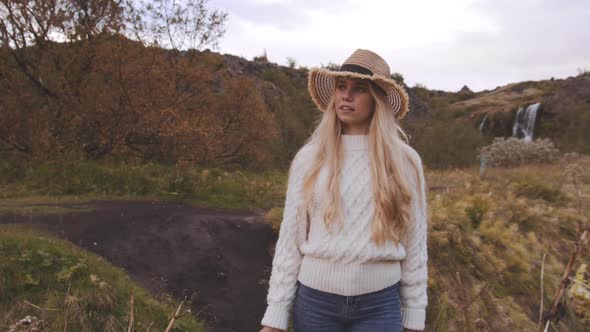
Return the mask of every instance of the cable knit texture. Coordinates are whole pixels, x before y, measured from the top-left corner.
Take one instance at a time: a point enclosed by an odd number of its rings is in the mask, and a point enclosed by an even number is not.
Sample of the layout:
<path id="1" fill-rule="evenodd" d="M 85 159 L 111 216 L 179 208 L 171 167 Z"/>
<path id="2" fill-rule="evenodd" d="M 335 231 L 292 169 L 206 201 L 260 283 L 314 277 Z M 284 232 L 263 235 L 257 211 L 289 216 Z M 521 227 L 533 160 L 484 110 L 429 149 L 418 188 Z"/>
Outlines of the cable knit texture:
<path id="1" fill-rule="evenodd" d="M 375 209 L 373 200 L 368 141 L 368 135 L 342 135 L 344 154 L 340 183 L 340 189 L 344 219 L 341 231 L 336 225 L 330 232 L 322 219 L 328 172 L 325 167 L 321 170 L 317 181 L 309 215 L 310 229 L 306 239 L 306 221 L 297 218 L 297 209 L 303 201 L 303 178 L 312 161 L 314 149 L 309 145 L 302 148 L 292 161 L 292 170 L 289 176 L 283 217 L 278 240 L 276 244 L 267 299 L 268 305 L 261 325 L 287 330 L 297 280 L 309 287 L 345 296 L 352 296 L 377 291 L 400 282 L 403 327 L 423 331 L 425 323 L 425 309 L 427 305 L 427 212 L 425 183 L 421 159 L 414 149 L 404 143 L 404 148 L 419 166 L 418 173 L 421 178 L 419 186 L 414 172 L 407 177 L 417 198 L 412 201 L 410 230 L 407 237 L 396 247 L 389 240 L 385 246 L 377 247 L 371 240 L 371 219 Z"/>

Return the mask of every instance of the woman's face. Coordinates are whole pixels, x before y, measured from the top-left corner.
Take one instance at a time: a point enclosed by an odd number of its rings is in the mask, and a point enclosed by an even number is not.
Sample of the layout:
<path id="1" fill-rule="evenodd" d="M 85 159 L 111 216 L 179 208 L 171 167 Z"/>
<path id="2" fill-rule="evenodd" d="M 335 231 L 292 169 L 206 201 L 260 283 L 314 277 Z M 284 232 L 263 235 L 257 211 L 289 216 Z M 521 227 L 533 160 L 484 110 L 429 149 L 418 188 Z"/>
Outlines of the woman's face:
<path id="1" fill-rule="evenodd" d="M 374 101 L 369 89 L 369 81 L 355 78 L 343 78 L 337 78 L 336 87 L 334 94 L 335 109 L 338 117 L 342 124 L 343 134 L 367 134 L 369 129 L 370 124 L 374 109 Z"/>

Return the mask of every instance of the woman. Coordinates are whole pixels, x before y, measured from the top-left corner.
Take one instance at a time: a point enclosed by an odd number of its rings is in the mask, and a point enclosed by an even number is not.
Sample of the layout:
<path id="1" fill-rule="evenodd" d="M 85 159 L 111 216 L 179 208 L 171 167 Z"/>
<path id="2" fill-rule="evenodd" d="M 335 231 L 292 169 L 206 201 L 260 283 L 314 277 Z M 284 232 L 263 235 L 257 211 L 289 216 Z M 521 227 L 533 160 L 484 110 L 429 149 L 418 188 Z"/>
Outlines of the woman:
<path id="1" fill-rule="evenodd" d="M 352 54 L 337 71 L 314 69 L 309 73 L 309 91 L 314 102 L 323 113 L 320 123 L 306 144 L 297 153 L 290 167 L 284 214 L 275 250 L 267 300 L 268 306 L 262 320 L 263 332 L 286 331 L 292 307 L 295 332 L 332 331 L 366 332 L 371 331 L 416 331 L 424 329 L 427 300 L 427 209 L 424 177 L 421 159 L 417 152 L 400 139 L 400 132 L 407 138 L 397 123 L 408 111 L 408 98 L 404 89 L 391 80 L 389 66 L 380 56 L 370 51 L 359 49 Z"/>

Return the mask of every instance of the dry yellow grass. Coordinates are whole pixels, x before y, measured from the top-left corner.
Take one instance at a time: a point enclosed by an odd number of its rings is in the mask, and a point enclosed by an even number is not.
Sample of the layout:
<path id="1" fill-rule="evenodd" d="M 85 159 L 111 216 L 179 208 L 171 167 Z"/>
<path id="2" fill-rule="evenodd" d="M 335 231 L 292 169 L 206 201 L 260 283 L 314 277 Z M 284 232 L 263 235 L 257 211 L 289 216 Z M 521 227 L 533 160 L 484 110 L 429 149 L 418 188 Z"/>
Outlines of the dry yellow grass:
<path id="1" fill-rule="evenodd" d="M 590 173 L 581 175 L 581 211 L 577 205 L 577 191 L 565 172 L 567 165 L 576 162 L 582 170 L 590 170 L 590 157 L 583 157 L 576 160 L 561 160 L 553 164 L 535 164 L 509 168 L 489 168 L 484 178 L 480 178 L 478 168 L 437 171 L 427 170 L 426 175 L 429 191 L 429 284 L 428 331 L 464 331 L 467 316 L 472 331 L 476 328 L 475 324 L 497 331 L 536 331 L 540 302 L 540 270 L 543 253 L 547 254 L 544 270 L 544 304 L 547 311 L 575 242 L 579 235 L 576 228 L 580 225 L 589 226 L 590 204 Z M 556 330 L 565 331 L 565 325 L 571 331 L 583 330 L 581 319 L 568 307 L 561 325 L 556 325 Z M 538 196 L 536 191 L 549 191 L 566 198 L 553 200 L 553 196 Z M 587 249 L 581 256 L 577 265 L 581 262 L 589 263 L 590 259 Z M 475 299 L 465 312 L 462 308 L 466 299 Z M 532 184 L 528 190 L 521 190 L 524 184 Z M 462 285 L 457 284 L 456 273 L 461 277 Z"/>

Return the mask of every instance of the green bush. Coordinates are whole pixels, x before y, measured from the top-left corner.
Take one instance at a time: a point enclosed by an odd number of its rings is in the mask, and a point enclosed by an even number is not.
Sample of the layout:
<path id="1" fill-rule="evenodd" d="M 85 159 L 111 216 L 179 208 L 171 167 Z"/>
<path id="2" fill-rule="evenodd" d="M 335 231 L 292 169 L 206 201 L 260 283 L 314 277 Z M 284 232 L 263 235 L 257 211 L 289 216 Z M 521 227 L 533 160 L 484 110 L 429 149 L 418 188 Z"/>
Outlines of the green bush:
<path id="1" fill-rule="evenodd" d="M 16 164 L 17 163 L 12 163 L 6 160 L 0 160 L 0 184 L 4 184 L 13 183 L 23 179 L 26 173 L 26 168 Z"/>
<path id="2" fill-rule="evenodd" d="M 542 199 L 548 202 L 554 203 L 558 203 L 565 202 L 567 198 L 560 190 L 551 188 L 550 186 L 545 183 L 535 179 L 529 178 L 521 180 L 514 185 L 514 191 L 516 195 L 526 197 L 530 199 Z"/>
<path id="3" fill-rule="evenodd" d="M 481 134 L 478 129 L 467 122 L 454 120 L 449 112 L 443 112 L 439 115 L 422 119 L 418 122 L 410 124 L 407 131 L 411 137 L 410 144 L 415 147 L 422 157 L 424 163 L 433 169 L 440 169 L 457 168 L 477 166 L 476 155 L 477 148 L 483 146 L 487 143 L 488 139 Z"/>

